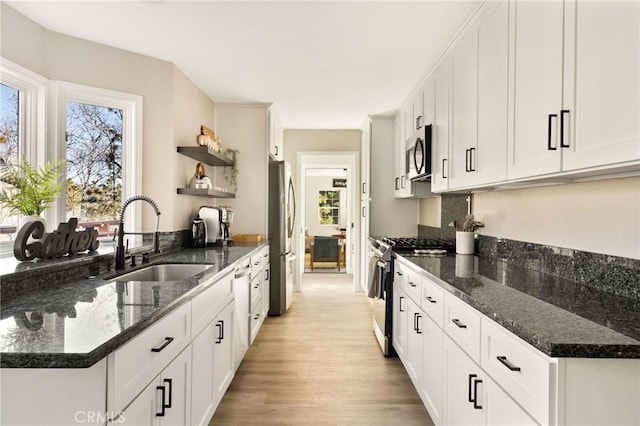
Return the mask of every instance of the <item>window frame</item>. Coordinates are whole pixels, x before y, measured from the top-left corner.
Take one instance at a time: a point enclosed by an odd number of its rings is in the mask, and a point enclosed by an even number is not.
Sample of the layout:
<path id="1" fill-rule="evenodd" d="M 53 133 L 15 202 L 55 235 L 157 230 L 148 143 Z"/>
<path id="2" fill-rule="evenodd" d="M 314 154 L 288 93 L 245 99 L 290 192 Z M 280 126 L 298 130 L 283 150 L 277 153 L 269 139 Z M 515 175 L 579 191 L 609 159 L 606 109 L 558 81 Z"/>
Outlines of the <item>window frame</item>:
<path id="1" fill-rule="evenodd" d="M 142 193 L 142 149 L 143 131 L 142 127 L 143 107 L 143 100 L 142 96 L 63 81 L 57 81 L 52 83 L 55 88 L 55 109 L 56 115 L 55 128 L 52 132 L 55 136 L 54 148 L 56 153 L 55 159 L 66 159 L 66 131 L 67 119 L 66 115 L 67 101 L 91 104 L 120 109 L 123 111 L 123 177 L 122 198 L 123 202 L 134 195 Z M 129 206 L 125 219 L 124 228 L 129 230 L 141 229 L 142 216 L 140 203 L 134 203 Z M 56 205 L 54 223 L 58 223 L 66 219 L 66 179 L 65 177 L 63 195 Z M 141 236 L 131 236 L 136 244 L 140 244 Z"/>
<path id="2" fill-rule="evenodd" d="M 340 219 L 340 208 L 341 190 L 333 188 L 331 189 L 322 189 L 318 190 L 318 224 L 321 226 L 334 226 L 339 225 Z M 332 205 L 328 206 L 321 206 L 319 198 L 323 192 L 325 193 L 329 192 L 333 192 L 337 193 L 338 208 Z M 325 224 L 321 222 L 321 209 L 329 207 L 332 211 L 331 217 L 334 217 L 333 213 L 334 209 L 337 213 L 336 218 L 337 216 L 337 222 L 329 224 Z M 336 200 L 335 197 L 332 201 Z"/>

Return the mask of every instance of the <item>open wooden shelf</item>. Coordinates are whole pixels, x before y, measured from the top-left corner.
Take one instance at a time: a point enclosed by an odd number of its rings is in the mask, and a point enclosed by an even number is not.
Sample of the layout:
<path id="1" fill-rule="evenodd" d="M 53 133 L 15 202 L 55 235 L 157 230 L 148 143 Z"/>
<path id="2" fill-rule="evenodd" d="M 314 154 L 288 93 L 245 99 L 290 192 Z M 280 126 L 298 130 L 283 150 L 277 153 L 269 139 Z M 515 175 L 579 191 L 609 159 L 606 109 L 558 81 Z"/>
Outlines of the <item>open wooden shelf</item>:
<path id="1" fill-rule="evenodd" d="M 214 198 L 235 198 L 235 193 L 226 192 L 210 189 L 183 188 L 177 188 L 177 194 L 196 196 Z"/>
<path id="2" fill-rule="evenodd" d="M 210 149 L 206 146 L 179 146 L 176 151 L 181 154 L 211 166 L 232 166 L 233 162 L 224 155 Z"/>

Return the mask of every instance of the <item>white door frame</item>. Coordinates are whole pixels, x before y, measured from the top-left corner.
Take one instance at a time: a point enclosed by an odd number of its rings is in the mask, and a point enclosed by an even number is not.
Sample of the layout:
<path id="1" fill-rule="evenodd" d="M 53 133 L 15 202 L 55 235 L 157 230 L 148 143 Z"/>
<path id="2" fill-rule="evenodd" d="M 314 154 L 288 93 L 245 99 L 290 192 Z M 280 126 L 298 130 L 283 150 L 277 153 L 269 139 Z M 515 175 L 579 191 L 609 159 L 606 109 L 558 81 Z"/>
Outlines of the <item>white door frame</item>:
<path id="1" fill-rule="evenodd" d="M 358 291 L 359 276 L 360 246 L 360 217 L 357 213 L 359 208 L 358 190 L 360 173 L 359 168 L 359 153 L 355 151 L 316 152 L 297 152 L 298 176 L 298 205 L 296 222 L 298 226 L 295 243 L 297 248 L 296 253 L 300 254 L 297 259 L 295 271 L 296 275 L 294 291 L 302 291 L 302 276 L 304 272 L 305 250 L 305 223 L 306 175 L 307 169 L 322 168 L 333 168 L 346 169 L 347 177 L 347 221 L 346 225 L 348 245 L 345 252 L 346 272 L 352 274 L 353 278 L 352 284 L 354 291 Z"/>

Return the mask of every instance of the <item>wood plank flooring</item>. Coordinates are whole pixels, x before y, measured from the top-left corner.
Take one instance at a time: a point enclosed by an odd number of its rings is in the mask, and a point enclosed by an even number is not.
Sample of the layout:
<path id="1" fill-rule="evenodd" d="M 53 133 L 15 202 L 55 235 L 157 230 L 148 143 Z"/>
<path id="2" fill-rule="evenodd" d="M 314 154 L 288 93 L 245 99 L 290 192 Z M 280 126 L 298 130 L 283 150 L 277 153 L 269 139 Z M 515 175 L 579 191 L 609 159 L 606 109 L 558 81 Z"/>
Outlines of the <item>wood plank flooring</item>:
<path id="1" fill-rule="evenodd" d="M 238 370 L 235 377 L 209 425 L 432 425 L 431 420 L 402 365 L 398 358 L 384 358 L 372 332 L 371 304 L 363 293 L 353 293 L 350 275 L 334 274 L 304 274 L 303 292 L 295 294 L 291 310 L 279 317 L 268 317 Z"/>

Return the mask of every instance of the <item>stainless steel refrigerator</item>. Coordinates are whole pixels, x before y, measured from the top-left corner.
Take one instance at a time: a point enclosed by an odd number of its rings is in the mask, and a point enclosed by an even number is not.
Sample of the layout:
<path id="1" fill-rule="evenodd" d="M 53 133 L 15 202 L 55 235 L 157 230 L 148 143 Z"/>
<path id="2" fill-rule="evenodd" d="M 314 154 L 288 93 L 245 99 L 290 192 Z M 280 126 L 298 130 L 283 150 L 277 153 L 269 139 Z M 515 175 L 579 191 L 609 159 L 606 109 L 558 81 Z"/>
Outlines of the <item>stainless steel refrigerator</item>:
<path id="1" fill-rule="evenodd" d="M 269 316 L 282 315 L 291 306 L 293 294 L 293 277 L 295 254 L 293 253 L 291 241 L 294 229 L 296 204 L 295 193 L 291 176 L 291 167 L 286 161 L 269 162 L 269 231 L 271 272 L 270 287 L 270 303 Z"/>

